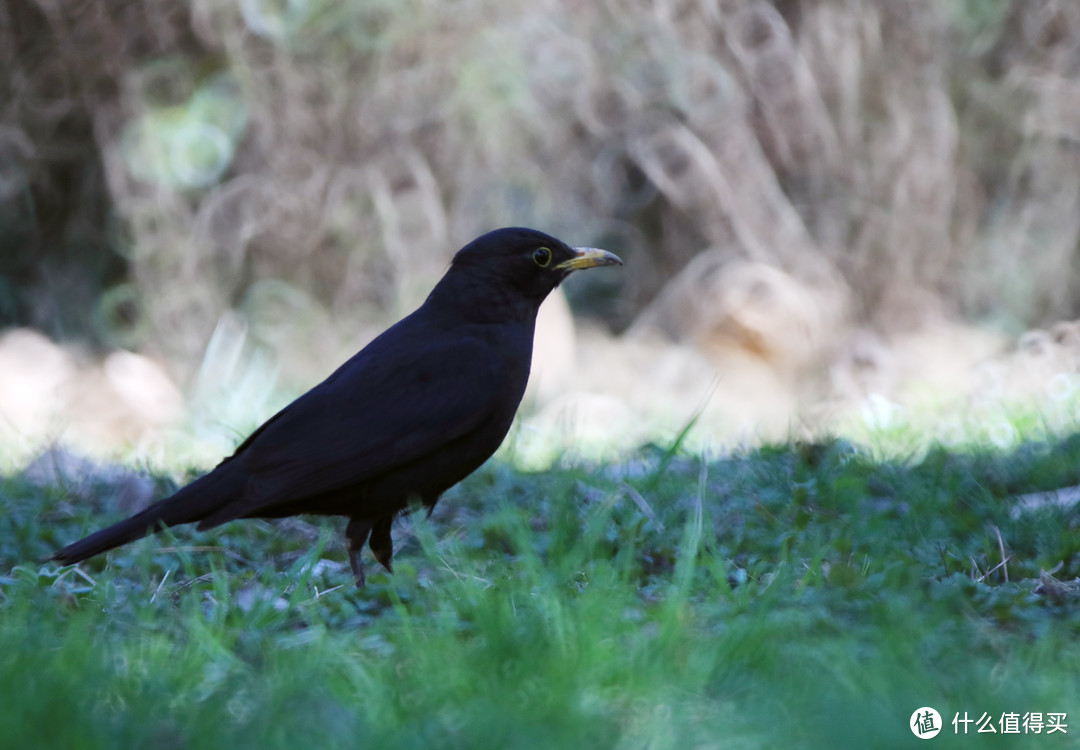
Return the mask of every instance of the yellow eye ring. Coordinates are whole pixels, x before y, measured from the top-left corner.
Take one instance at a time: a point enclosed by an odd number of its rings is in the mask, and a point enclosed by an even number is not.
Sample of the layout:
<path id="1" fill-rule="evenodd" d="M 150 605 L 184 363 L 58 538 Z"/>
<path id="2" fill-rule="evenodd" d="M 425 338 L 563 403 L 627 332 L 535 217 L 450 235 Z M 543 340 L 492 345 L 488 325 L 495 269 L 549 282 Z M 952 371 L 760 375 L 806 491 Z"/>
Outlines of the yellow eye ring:
<path id="1" fill-rule="evenodd" d="M 534 251 L 533 256 L 534 263 L 541 268 L 547 267 L 550 263 L 552 256 L 551 250 L 546 247 L 539 247 Z"/>

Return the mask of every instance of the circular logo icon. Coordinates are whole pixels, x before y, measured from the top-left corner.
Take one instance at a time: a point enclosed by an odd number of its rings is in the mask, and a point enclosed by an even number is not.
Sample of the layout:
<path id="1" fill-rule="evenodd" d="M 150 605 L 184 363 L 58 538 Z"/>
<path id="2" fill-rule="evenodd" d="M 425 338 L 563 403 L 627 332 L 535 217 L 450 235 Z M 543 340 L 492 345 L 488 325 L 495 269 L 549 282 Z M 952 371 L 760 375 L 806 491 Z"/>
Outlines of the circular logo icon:
<path id="1" fill-rule="evenodd" d="M 930 739 L 937 736 L 942 728 L 942 723 L 940 714 L 933 707 L 922 707 L 915 710 L 912 714 L 909 721 L 909 726 L 915 736 L 924 739 Z"/>

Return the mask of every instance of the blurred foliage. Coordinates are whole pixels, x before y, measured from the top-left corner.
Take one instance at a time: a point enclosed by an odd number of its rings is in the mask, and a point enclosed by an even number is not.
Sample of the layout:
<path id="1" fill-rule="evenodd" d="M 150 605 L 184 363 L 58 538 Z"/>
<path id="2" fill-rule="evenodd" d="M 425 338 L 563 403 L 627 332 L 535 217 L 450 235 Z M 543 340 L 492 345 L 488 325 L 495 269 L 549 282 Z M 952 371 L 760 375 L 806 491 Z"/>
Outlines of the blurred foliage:
<path id="1" fill-rule="evenodd" d="M 26 563 L 122 514 L 116 480 L 50 487 L 16 475 L 0 482 L 0 685 L 0 730 L 11 747 L 291 747 L 306 742 L 404 747 L 768 747 L 911 747 L 909 716 L 918 706 L 934 705 L 949 723 L 955 712 L 1066 712 L 1075 726 L 1080 662 L 1080 554 L 1075 507 L 1025 507 L 1016 495 L 1080 484 L 1080 436 L 999 451 L 931 451 L 914 461 L 877 461 L 845 441 L 773 446 L 709 459 L 675 449 L 645 448 L 626 463 L 524 474 L 493 461 L 448 493 L 429 520 L 421 512 L 395 526 L 395 573 L 373 570 L 365 590 L 353 588 L 337 520 L 240 521 L 202 533 L 177 528 L 67 569 Z M 1052 737 L 1010 737 L 1008 747 L 1046 747 Z"/>
<path id="2" fill-rule="evenodd" d="M 0 15 L 0 323 L 30 323 L 59 336 L 152 350 L 176 361 L 196 361 L 223 313 L 235 309 L 248 318 L 267 287 L 333 341 L 352 340 L 363 325 L 378 326 L 412 307 L 441 273 L 453 249 L 482 231 L 508 223 L 538 226 L 576 243 L 607 246 L 629 260 L 624 274 L 590 278 L 568 289 L 573 304 L 622 330 L 696 254 L 713 247 L 728 258 L 765 261 L 808 280 L 839 279 L 858 321 L 886 327 L 923 314 L 929 298 L 940 308 L 1016 329 L 1080 314 L 1075 266 L 1080 225 L 1080 87 L 1080 6 L 1069 0 L 745 0 L 618 3 L 271 0 L 129 3 L 14 0 Z"/>

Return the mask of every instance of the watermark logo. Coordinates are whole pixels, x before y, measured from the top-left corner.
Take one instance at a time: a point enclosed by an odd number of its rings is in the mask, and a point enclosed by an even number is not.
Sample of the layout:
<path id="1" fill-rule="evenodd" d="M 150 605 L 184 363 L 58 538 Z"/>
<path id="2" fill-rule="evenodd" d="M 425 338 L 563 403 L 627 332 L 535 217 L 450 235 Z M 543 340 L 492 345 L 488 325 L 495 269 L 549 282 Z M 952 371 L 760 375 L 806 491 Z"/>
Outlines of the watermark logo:
<path id="1" fill-rule="evenodd" d="M 915 710 L 911 716 L 909 725 L 915 736 L 924 739 L 930 739 L 937 736 L 942 728 L 942 720 L 938 711 L 931 707 L 922 707 Z"/>
<path id="2" fill-rule="evenodd" d="M 1068 734 L 1067 714 L 1063 712 L 1003 712 L 997 718 L 986 712 L 982 712 L 978 719 L 966 711 L 955 713 L 951 721 L 954 735 L 981 734 Z M 921 739 L 930 739 L 936 736 L 944 729 L 941 714 L 932 707 L 925 706 L 914 711 L 909 720 L 909 727 L 915 736 Z"/>

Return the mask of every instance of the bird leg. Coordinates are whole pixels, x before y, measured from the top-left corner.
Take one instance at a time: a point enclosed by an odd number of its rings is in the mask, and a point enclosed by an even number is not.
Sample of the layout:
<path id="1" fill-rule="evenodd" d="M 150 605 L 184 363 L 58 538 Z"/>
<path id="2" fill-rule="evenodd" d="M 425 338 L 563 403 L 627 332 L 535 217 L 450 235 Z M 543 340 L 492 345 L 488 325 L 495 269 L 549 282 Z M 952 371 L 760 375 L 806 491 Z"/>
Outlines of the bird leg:
<path id="1" fill-rule="evenodd" d="M 345 531 L 346 545 L 350 562 L 355 579 L 357 588 L 363 588 L 366 580 L 362 565 L 360 561 L 360 554 L 372 528 L 372 522 L 366 519 L 352 518 Z"/>
<path id="2" fill-rule="evenodd" d="M 390 515 L 377 520 L 372 529 L 369 545 L 374 557 L 388 572 L 392 573 L 391 559 L 393 550 L 390 532 L 394 516 Z"/>

